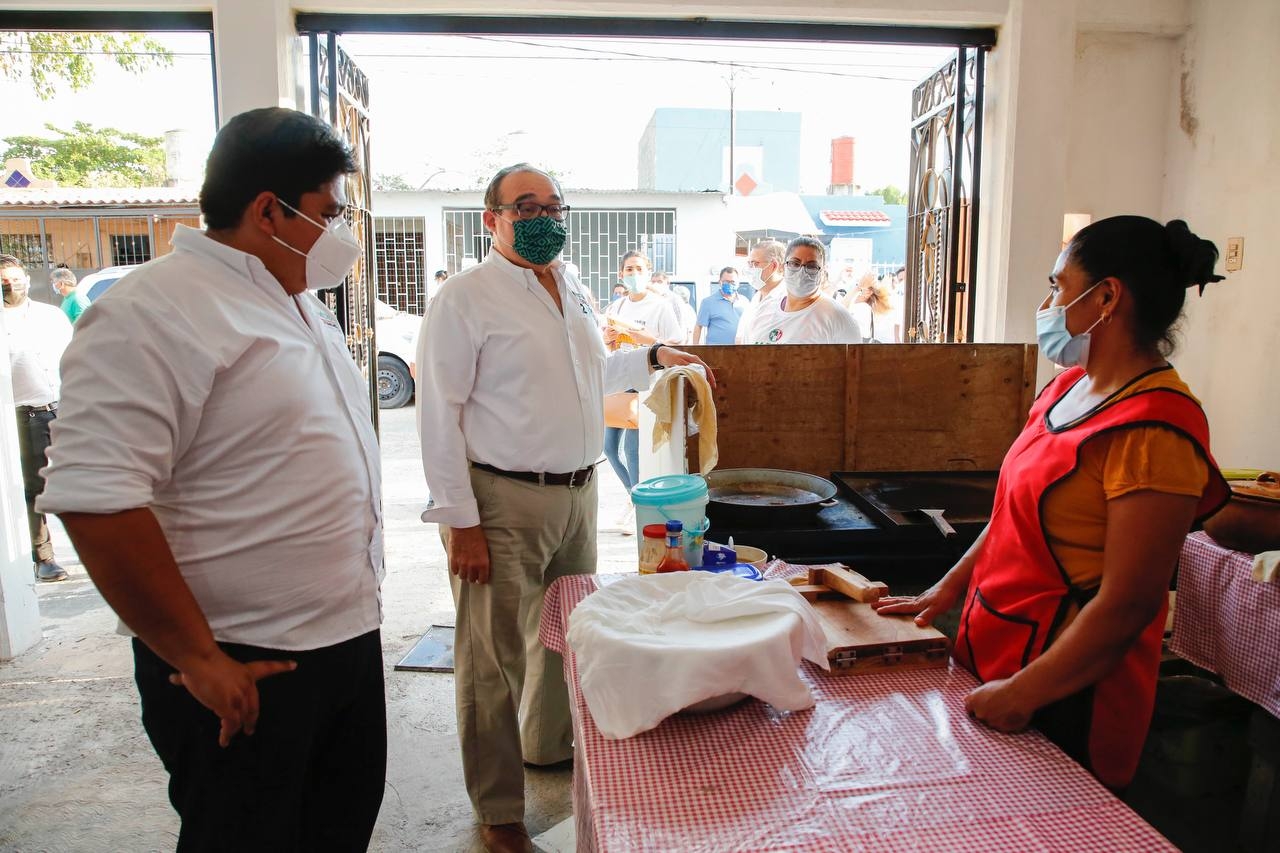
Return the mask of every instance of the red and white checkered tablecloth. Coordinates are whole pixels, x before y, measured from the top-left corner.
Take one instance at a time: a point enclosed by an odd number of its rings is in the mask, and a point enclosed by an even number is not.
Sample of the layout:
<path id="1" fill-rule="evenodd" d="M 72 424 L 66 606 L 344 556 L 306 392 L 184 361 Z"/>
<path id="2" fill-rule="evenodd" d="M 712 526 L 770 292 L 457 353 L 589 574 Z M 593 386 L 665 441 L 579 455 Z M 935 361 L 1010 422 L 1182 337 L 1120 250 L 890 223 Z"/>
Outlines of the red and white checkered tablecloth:
<path id="1" fill-rule="evenodd" d="M 1280 718 L 1280 584 L 1254 580 L 1252 575 L 1253 555 L 1222 548 L 1202 531 L 1188 536 L 1181 551 L 1171 651 L 1201 667 L 1219 674 L 1228 688 Z"/>
<path id="2" fill-rule="evenodd" d="M 556 580 L 546 595 L 540 631 L 541 642 L 564 655 L 575 730 L 574 802 L 578 849 L 589 851 L 939 850 L 952 851 L 1171 851 L 1177 848 L 1039 734 L 1003 735 L 967 718 L 962 700 L 977 682 L 959 667 L 868 675 L 829 675 L 807 662 L 800 669 L 817 702 L 811 711 L 781 714 L 753 699 L 712 715 L 674 715 L 655 729 L 624 740 L 607 740 L 597 731 L 578 685 L 576 659 L 564 640 L 570 611 L 609 577 L 575 576 Z"/>

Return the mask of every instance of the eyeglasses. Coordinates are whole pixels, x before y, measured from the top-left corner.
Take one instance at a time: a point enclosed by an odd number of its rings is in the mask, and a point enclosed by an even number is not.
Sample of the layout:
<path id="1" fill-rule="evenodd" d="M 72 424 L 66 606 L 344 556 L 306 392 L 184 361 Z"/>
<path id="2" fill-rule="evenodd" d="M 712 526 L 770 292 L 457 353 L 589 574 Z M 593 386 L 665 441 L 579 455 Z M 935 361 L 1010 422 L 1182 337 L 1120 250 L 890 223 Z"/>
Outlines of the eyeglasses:
<path id="1" fill-rule="evenodd" d="M 820 272 L 823 268 L 821 264 L 817 262 L 802 263 L 796 259 L 792 258 L 785 261 L 786 268 L 793 271 L 797 271 L 803 269 L 811 273 L 815 273 Z"/>
<path id="2" fill-rule="evenodd" d="M 495 211 L 514 210 L 520 219 L 533 219 L 544 213 L 554 219 L 562 221 L 572 208 L 568 205 L 556 204 L 543 205 L 533 202 L 521 202 L 512 204 L 498 205 L 491 209 Z"/>

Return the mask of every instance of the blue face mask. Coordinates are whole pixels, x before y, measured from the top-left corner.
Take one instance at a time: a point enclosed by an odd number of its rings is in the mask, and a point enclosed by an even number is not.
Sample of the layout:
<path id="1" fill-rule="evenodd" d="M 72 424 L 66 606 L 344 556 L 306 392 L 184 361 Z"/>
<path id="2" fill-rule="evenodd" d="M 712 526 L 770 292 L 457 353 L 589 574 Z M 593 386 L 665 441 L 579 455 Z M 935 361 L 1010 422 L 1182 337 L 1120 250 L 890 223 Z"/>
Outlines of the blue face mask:
<path id="1" fill-rule="evenodd" d="M 736 292 L 736 284 L 732 282 L 721 282 L 720 288 L 722 295 L 729 296 Z"/>
<path id="2" fill-rule="evenodd" d="M 1103 315 L 1084 332 L 1073 336 L 1067 328 L 1066 311 L 1100 284 L 1098 281 L 1066 306 L 1052 306 L 1036 311 L 1037 340 L 1040 351 L 1046 358 L 1060 367 L 1087 366 L 1091 339 L 1091 330 L 1104 320 Z"/>

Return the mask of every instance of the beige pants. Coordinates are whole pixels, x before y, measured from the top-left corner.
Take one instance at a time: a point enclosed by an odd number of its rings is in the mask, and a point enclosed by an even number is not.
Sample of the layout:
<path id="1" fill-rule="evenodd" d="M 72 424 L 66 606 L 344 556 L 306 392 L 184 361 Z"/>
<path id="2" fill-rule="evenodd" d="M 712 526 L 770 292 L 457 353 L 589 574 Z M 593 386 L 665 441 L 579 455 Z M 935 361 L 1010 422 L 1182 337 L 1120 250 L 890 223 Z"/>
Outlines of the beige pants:
<path id="1" fill-rule="evenodd" d="M 455 639 L 455 676 L 458 725 L 466 786 L 480 824 L 501 824 L 524 820 L 524 762 L 547 765 L 572 758 L 572 730 L 561 656 L 544 648 L 537 637 L 545 590 L 557 577 L 596 572 L 597 487 L 594 475 L 585 487 L 539 486 L 472 468 L 471 479 L 489 549 L 491 572 L 489 584 L 462 583 L 450 573 L 457 612 Z M 440 527 L 447 548 L 448 528 Z"/>

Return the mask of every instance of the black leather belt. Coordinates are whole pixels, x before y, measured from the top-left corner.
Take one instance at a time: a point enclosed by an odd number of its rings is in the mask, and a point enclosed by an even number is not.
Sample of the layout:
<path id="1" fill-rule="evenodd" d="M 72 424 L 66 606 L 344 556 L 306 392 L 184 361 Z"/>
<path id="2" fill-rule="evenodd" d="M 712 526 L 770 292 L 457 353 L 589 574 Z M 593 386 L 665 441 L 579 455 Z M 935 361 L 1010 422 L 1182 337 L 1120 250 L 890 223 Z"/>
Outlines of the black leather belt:
<path id="1" fill-rule="evenodd" d="M 586 485 L 590 480 L 595 469 L 593 465 L 570 473 L 553 473 L 518 471 L 508 471 L 483 463 L 472 461 L 471 466 L 478 469 L 501 476 L 540 485 L 552 485 L 578 487 Z"/>
<path id="2" fill-rule="evenodd" d="M 57 401 L 49 404 L 38 406 L 30 406 L 24 405 L 16 407 L 18 414 L 27 414 L 37 412 L 56 412 L 58 407 Z"/>

